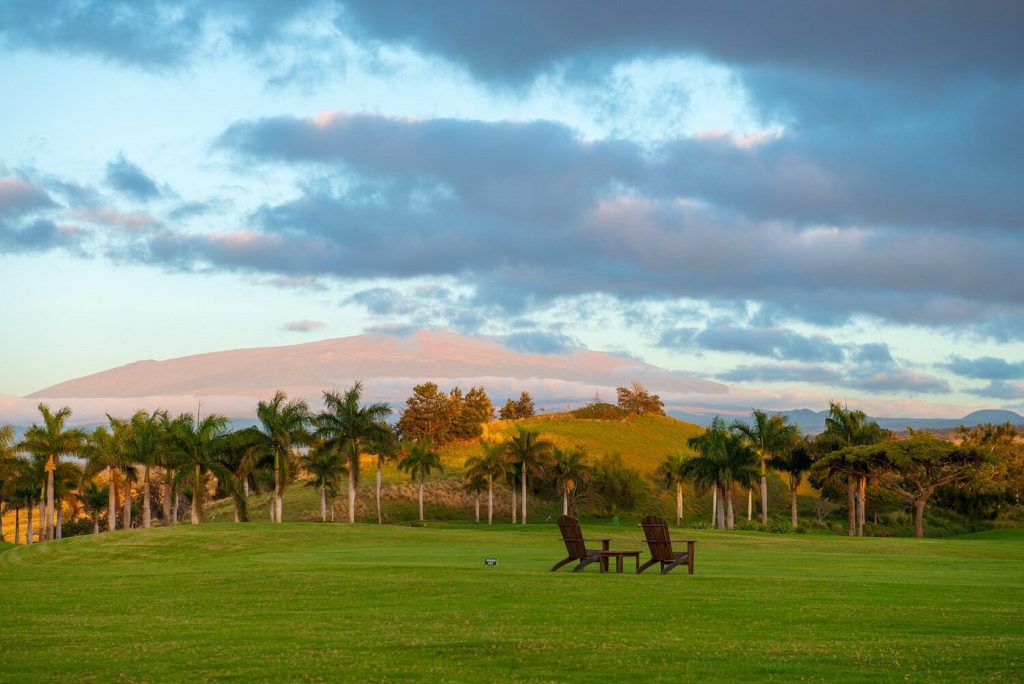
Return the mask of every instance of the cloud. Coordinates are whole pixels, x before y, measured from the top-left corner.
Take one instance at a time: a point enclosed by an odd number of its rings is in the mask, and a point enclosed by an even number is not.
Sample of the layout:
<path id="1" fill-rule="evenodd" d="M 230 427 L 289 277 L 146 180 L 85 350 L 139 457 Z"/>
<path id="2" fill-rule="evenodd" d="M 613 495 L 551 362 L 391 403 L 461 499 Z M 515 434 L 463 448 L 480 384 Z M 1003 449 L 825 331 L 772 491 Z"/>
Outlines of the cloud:
<path id="1" fill-rule="evenodd" d="M 944 394 L 952 392 L 948 382 L 934 376 L 914 370 L 903 369 L 852 371 L 843 384 L 858 389 L 874 392 L 905 392 L 915 394 Z"/>
<path id="2" fill-rule="evenodd" d="M 536 354 L 566 354 L 581 346 L 579 342 L 564 334 L 548 332 L 537 330 L 532 330 L 513 333 L 502 338 L 503 343 L 508 347 L 517 351 Z"/>
<path id="3" fill-rule="evenodd" d="M 733 382 L 793 382 L 813 384 L 821 384 L 837 386 L 843 383 L 844 378 L 842 374 L 834 369 L 820 365 L 792 364 L 757 364 L 740 366 L 717 376 L 720 379 Z"/>
<path id="4" fill-rule="evenodd" d="M 80 240 L 83 233 L 72 226 L 59 225 L 48 219 L 38 219 L 20 224 L 0 223 L 0 253 L 37 253 L 62 248 L 74 253 L 80 253 Z"/>
<path id="5" fill-rule="evenodd" d="M 1020 399 L 1024 398 L 1024 382 L 994 379 L 989 381 L 988 385 L 978 388 L 974 388 L 967 390 L 971 393 L 979 396 L 995 398 L 1008 400 L 1013 399 Z"/>
<path id="6" fill-rule="evenodd" d="M 136 232 L 157 227 L 161 223 L 154 215 L 143 212 L 126 213 L 110 207 L 83 207 L 70 213 L 75 219 L 89 223 L 109 226 L 130 232 Z"/>
<path id="7" fill-rule="evenodd" d="M 41 188 L 29 182 L 19 178 L 0 178 L 0 219 L 18 217 L 30 212 L 57 206 L 47 192 Z"/>
<path id="8" fill-rule="evenodd" d="M 962 377 L 996 381 L 1024 379 L 1024 361 L 1018 362 L 1009 362 L 1004 359 L 988 356 L 970 359 L 959 355 L 953 355 L 949 362 L 939 365 Z"/>
<path id="9" fill-rule="evenodd" d="M 694 335 L 691 340 L 702 348 L 719 351 L 736 351 L 761 356 L 767 356 L 785 360 L 794 360 L 806 362 L 838 362 L 844 358 L 843 348 L 826 337 L 818 335 L 807 336 L 785 328 L 741 327 L 720 321 L 712 323 Z"/>
<path id="10" fill-rule="evenodd" d="M 161 192 L 155 181 L 138 166 L 128 161 L 121 155 L 116 159 L 109 162 L 106 167 L 106 180 L 108 184 L 121 193 L 130 198 L 139 201 L 147 201 L 159 197 Z"/>
<path id="11" fill-rule="evenodd" d="M 313 320 L 298 320 L 283 324 L 280 329 L 289 332 L 313 332 L 321 330 L 327 327 L 325 323 Z"/>

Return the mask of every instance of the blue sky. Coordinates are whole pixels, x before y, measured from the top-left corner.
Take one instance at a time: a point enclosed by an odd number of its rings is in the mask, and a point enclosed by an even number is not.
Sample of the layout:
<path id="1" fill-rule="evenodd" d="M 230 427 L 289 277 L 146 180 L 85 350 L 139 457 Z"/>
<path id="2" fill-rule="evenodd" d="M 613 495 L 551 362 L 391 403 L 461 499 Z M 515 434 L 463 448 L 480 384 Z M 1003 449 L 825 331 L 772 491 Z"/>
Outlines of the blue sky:
<path id="1" fill-rule="evenodd" d="M 284 344 L 362 333 L 430 328 L 503 336 L 534 352 L 576 346 L 625 353 L 757 393 L 771 408 L 822 407 L 828 398 L 846 397 L 882 415 L 959 415 L 978 407 L 1024 408 L 1024 127 L 1024 13 L 1015 2 L 961 5 L 854 3 L 715 4 L 448 1 L 431 6 L 398 2 L 13 2 L 0 6 L 0 285 L 4 293 L 0 394 L 21 395 L 62 380 L 143 358 L 164 358 L 228 348 Z"/>

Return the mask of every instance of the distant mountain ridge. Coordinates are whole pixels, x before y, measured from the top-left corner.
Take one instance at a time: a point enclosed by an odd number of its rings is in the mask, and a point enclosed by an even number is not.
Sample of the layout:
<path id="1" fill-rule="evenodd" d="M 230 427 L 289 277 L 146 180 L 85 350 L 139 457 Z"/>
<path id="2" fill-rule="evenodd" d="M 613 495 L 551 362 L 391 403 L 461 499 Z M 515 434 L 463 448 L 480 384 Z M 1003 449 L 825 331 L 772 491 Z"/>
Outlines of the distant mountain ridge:
<path id="1" fill-rule="evenodd" d="M 897 418 L 869 417 L 884 428 L 898 432 L 905 430 L 909 427 L 915 429 L 946 430 L 954 429 L 962 425 L 969 427 L 986 423 L 999 424 L 1009 423 L 1019 426 L 1024 426 L 1024 416 L 1013 411 L 1001 409 L 985 409 L 972 412 L 959 419 L 898 417 Z M 807 408 L 781 411 L 769 411 L 769 413 L 778 414 L 788 417 L 791 423 L 799 426 L 804 433 L 813 435 L 822 432 L 824 428 L 824 421 L 828 414 L 827 410 L 815 411 Z M 715 414 L 702 414 L 671 411 L 672 416 L 706 426 L 714 419 Z M 727 420 L 734 420 L 735 416 L 726 416 Z"/>

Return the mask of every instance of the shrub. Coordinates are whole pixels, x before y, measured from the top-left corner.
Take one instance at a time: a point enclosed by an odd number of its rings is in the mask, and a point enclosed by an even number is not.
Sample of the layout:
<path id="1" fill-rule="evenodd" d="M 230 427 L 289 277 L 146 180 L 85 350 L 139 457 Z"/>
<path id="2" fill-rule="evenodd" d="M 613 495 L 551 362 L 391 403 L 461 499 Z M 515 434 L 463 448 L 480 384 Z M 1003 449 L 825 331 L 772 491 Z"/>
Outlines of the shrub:
<path id="1" fill-rule="evenodd" d="M 594 402 L 574 410 L 571 413 L 576 419 L 621 420 L 627 416 L 628 412 L 618 406 L 609 403 L 601 402 Z"/>

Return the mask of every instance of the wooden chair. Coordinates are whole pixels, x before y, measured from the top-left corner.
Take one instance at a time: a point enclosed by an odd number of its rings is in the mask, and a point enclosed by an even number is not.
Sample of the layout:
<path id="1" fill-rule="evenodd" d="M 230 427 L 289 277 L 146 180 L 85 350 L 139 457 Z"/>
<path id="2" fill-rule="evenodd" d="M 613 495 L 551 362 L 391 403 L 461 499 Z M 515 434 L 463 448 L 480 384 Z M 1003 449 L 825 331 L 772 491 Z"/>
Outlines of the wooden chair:
<path id="1" fill-rule="evenodd" d="M 568 553 L 568 557 L 560 561 L 553 566 L 551 571 L 554 572 L 565 565 L 575 561 L 580 561 L 572 572 L 578 572 L 591 563 L 601 563 L 600 551 L 587 549 L 578 520 L 571 516 L 563 515 L 558 518 L 558 524 L 562 538 Z M 609 550 L 610 539 L 592 540 L 593 541 L 600 541 L 602 545 L 601 550 L 605 551 Z"/>
<path id="2" fill-rule="evenodd" d="M 688 568 L 689 574 L 694 574 L 694 559 L 695 541 L 686 541 L 688 551 L 682 552 L 673 551 L 668 526 L 665 520 L 657 516 L 647 516 L 642 519 L 641 524 L 652 557 L 637 570 L 638 574 L 655 564 L 661 563 L 661 574 L 666 574 L 675 568 L 685 564 Z"/>

